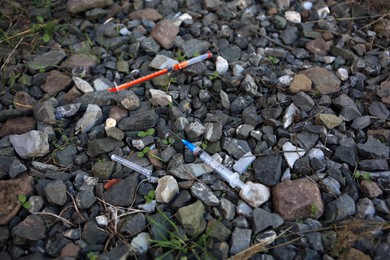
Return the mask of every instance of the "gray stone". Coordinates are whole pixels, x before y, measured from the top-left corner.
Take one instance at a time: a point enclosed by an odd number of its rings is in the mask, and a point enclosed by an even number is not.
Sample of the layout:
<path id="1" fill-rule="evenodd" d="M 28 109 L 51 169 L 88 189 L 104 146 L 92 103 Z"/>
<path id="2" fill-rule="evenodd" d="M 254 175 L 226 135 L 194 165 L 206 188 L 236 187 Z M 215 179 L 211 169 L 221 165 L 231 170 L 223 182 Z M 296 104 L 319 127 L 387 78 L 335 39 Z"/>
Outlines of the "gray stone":
<path id="1" fill-rule="evenodd" d="M 247 74 L 241 84 L 241 89 L 246 93 L 252 96 L 256 95 L 258 88 L 257 84 L 254 81 L 253 77 L 249 74 Z"/>
<path id="2" fill-rule="evenodd" d="M 167 106 L 172 104 L 172 96 L 167 94 L 163 91 L 162 90 L 150 89 L 150 93 L 152 97 L 152 101 L 153 101 L 159 105 L 160 106 Z"/>
<path id="3" fill-rule="evenodd" d="M 37 103 L 34 107 L 34 115 L 36 119 L 36 120 L 41 121 L 48 124 L 55 124 L 56 122 L 56 117 L 54 111 L 53 105 L 51 101 L 46 101 L 42 103 Z"/>
<path id="4" fill-rule="evenodd" d="M 134 197 L 136 188 L 138 184 L 138 178 L 139 174 L 138 173 L 134 173 L 115 185 L 114 185 L 107 191 L 103 193 L 103 199 L 109 203 L 115 206 L 122 206 L 126 207 L 131 205 L 133 202 Z"/>
<path id="5" fill-rule="evenodd" d="M 174 65 L 178 63 L 178 61 L 170 58 L 166 56 L 157 54 L 149 64 L 149 66 L 155 69 L 161 70 Z"/>
<path id="6" fill-rule="evenodd" d="M 146 37 L 141 43 L 141 47 L 146 53 L 154 55 L 158 53 L 160 49 L 160 45 L 151 37 Z"/>
<path id="7" fill-rule="evenodd" d="M 95 157 L 102 154 L 110 152 L 116 148 L 117 147 L 123 147 L 124 143 L 121 141 L 116 140 L 110 137 L 105 138 L 95 139 L 90 143 L 88 147 L 87 154 L 92 157 Z"/>
<path id="8" fill-rule="evenodd" d="M 324 250 L 321 238 L 321 233 L 319 232 L 311 232 L 307 234 L 306 233 L 307 240 L 308 238 L 308 243 L 309 247 L 321 253 L 323 253 Z"/>
<path id="9" fill-rule="evenodd" d="M 220 48 L 220 55 L 224 58 L 229 62 L 237 61 L 240 58 L 242 51 L 237 45 L 230 44 Z"/>
<path id="10" fill-rule="evenodd" d="M 233 100 L 230 105 L 230 110 L 234 113 L 239 113 L 245 108 L 249 106 L 251 102 L 250 101 L 249 99 L 243 96 L 239 96 Z"/>
<path id="11" fill-rule="evenodd" d="M 362 156 L 362 160 L 364 158 L 368 158 L 377 159 L 382 158 L 384 159 L 389 158 L 389 147 L 384 144 L 377 139 L 371 136 L 369 136 L 366 143 L 362 144 L 359 143 L 357 146 L 359 155 Z"/>
<path id="12" fill-rule="evenodd" d="M 73 80 L 77 88 L 83 93 L 93 92 L 94 90 L 94 88 L 86 81 L 78 77 L 72 77 Z"/>
<path id="13" fill-rule="evenodd" d="M 102 123 L 103 117 L 101 108 L 98 106 L 93 104 L 89 104 L 86 111 L 82 117 L 77 122 L 76 127 L 76 131 L 79 130 L 83 133 L 85 133 L 89 131 L 95 126 Z"/>
<path id="14" fill-rule="evenodd" d="M 43 220 L 40 216 L 36 215 L 28 215 L 25 219 L 13 228 L 12 231 L 13 235 L 18 236 L 18 237 L 30 240 L 38 240 L 42 239 L 46 237 L 46 229 L 45 224 Z"/>
<path id="15" fill-rule="evenodd" d="M 199 200 L 194 203 L 184 207 L 180 208 L 177 212 L 176 216 L 181 225 L 183 226 L 185 230 L 187 235 L 192 236 L 198 235 L 199 234 L 205 230 L 206 226 L 206 222 L 203 216 L 205 209 L 201 201 L 200 202 Z"/>
<path id="16" fill-rule="evenodd" d="M 346 218 L 355 214 L 356 212 L 356 206 L 354 201 L 351 197 L 346 194 L 343 194 L 335 200 L 331 202 L 326 205 L 326 210 L 324 211 L 325 219 L 328 221 L 334 221 L 338 222 Z"/>
<path id="17" fill-rule="evenodd" d="M 276 16 L 273 16 L 272 20 L 273 24 L 276 29 L 282 30 L 286 27 L 287 23 L 287 20 L 283 17 L 278 15 L 274 15 Z"/>
<path id="18" fill-rule="evenodd" d="M 351 138 L 346 137 L 341 139 L 339 145 L 336 149 L 336 150 L 332 159 L 338 162 L 343 162 L 347 163 L 352 166 L 356 166 L 356 144 L 352 138 Z"/>
<path id="19" fill-rule="evenodd" d="M 236 227 L 233 231 L 231 240 L 230 241 L 230 255 L 234 255 L 248 248 L 250 245 L 252 231 L 249 229 L 243 229 Z"/>
<path id="20" fill-rule="evenodd" d="M 338 182 L 333 178 L 329 176 L 322 180 L 322 184 L 324 185 L 326 190 L 332 195 L 336 195 L 336 196 L 340 195 L 340 188 L 341 186 L 339 182 Z"/>
<path id="21" fill-rule="evenodd" d="M 309 95 L 302 91 L 300 91 L 292 97 L 292 99 L 295 105 L 302 110 L 306 112 L 308 112 L 313 108 L 315 104 L 313 100 Z"/>
<path id="22" fill-rule="evenodd" d="M 239 138 L 244 139 L 248 138 L 249 135 L 252 130 L 254 130 L 255 127 L 251 125 L 247 124 L 243 124 L 239 126 L 238 126 L 236 130 L 236 132 Z"/>
<path id="23" fill-rule="evenodd" d="M 125 74 L 129 74 L 130 70 L 129 69 L 129 63 L 128 61 L 120 60 L 121 61 L 117 61 L 117 68 L 118 72 L 121 72 Z"/>
<path id="24" fill-rule="evenodd" d="M 390 112 L 387 108 L 385 104 L 375 101 L 373 101 L 370 105 L 368 109 L 370 114 L 373 116 L 378 117 L 382 119 L 386 119 L 390 116 Z"/>
<path id="25" fill-rule="evenodd" d="M 90 0 L 92 1 L 86 0 L 80 0 L 82 1 L 74 0 L 70 0 L 69 2 L 68 0 L 66 7 L 67 11 L 73 14 L 75 14 L 94 8 L 101 8 L 112 4 L 114 2 L 111 0 Z"/>
<path id="26" fill-rule="evenodd" d="M 202 124 L 197 121 L 194 122 L 189 124 L 185 129 L 186 134 L 189 139 L 192 140 L 196 139 L 197 138 L 203 134 L 205 130 L 205 128 Z"/>
<path id="27" fill-rule="evenodd" d="M 66 203 L 67 199 L 66 187 L 63 181 L 61 180 L 58 180 L 48 183 L 44 189 L 46 197 L 49 203 L 62 206 Z"/>
<path id="28" fill-rule="evenodd" d="M 16 158 L 12 160 L 12 162 L 9 167 L 9 175 L 11 179 L 12 179 L 16 178 L 19 174 L 24 172 L 28 169 L 27 168 L 21 161 Z"/>
<path id="29" fill-rule="evenodd" d="M 225 198 L 221 198 L 220 201 L 220 207 L 222 211 L 224 218 L 224 219 L 231 220 L 234 218 L 235 214 L 235 206 L 232 202 Z"/>
<path id="30" fill-rule="evenodd" d="M 247 153 L 251 151 L 251 150 L 247 142 L 243 140 L 225 137 L 223 138 L 222 139 L 222 148 L 228 152 L 233 158 L 238 159 L 239 159 Z"/>
<path id="31" fill-rule="evenodd" d="M 49 151 L 48 134 L 39 131 L 33 130 L 21 135 L 11 135 L 10 140 L 16 152 L 20 157 L 25 158 L 29 158 L 40 157 L 46 155 Z"/>
<path id="32" fill-rule="evenodd" d="M 222 136 L 222 123 L 218 122 L 214 122 L 216 123 L 205 123 L 204 125 L 205 129 L 203 135 L 206 140 L 210 142 L 216 142 L 220 140 Z"/>
<path id="33" fill-rule="evenodd" d="M 85 223 L 81 236 L 83 240 L 87 243 L 92 245 L 99 244 L 103 244 L 106 240 L 108 238 L 108 234 L 104 231 L 99 228 L 94 220 L 89 220 L 89 221 Z"/>
<path id="34" fill-rule="evenodd" d="M 210 45 L 211 44 L 207 41 L 203 41 L 195 39 L 190 39 L 192 40 L 184 41 L 180 45 L 180 46 L 183 50 L 183 52 L 187 58 L 193 57 L 192 56 L 196 53 L 201 54 L 205 52 L 209 49 Z"/>
<path id="35" fill-rule="evenodd" d="M 351 125 L 351 127 L 357 130 L 361 130 L 365 128 L 370 125 L 371 121 L 370 116 L 367 115 L 365 116 L 356 117 L 353 121 Z"/>
<path id="36" fill-rule="evenodd" d="M 284 43 L 284 44 L 289 45 L 290 45 L 296 42 L 299 38 L 299 32 L 297 27 L 296 26 L 292 26 L 288 25 L 282 32 L 280 36 L 280 37 Z"/>
<path id="37" fill-rule="evenodd" d="M 47 69 L 49 69 L 55 67 L 60 64 L 60 63 L 66 56 L 66 52 L 62 49 L 58 49 L 54 50 L 51 50 L 41 55 L 35 56 L 32 61 L 28 63 L 28 67 L 34 70 Z"/>
<path id="38" fill-rule="evenodd" d="M 158 115 L 154 110 L 150 110 L 142 111 L 135 110 L 134 113 L 130 113 L 129 117 L 123 118 L 118 124 L 118 128 L 124 131 L 130 131 L 128 130 L 137 131 L 144 130 L 146 129 L 155 127 L 156 124 L 159 116 Z"/>
<path id="39" fill-rule="evenodd" d="M 127 234 L 131 236 L 132 236 L 142 231 L 146 226 L 146 218 L 144 214 L 142 213 L 136 213 L 136 214 L 129 216 L 123 224 L 120 229 L 120 232 L 123 233 Z"/>
<path id="40" fill-rule="evenodd" d="M 230 102 L 228 94 L 222 90 L 220 91 L 220 95 L 222 107 L 228 110 L 230 109 Z"/>
<path id="41" fill-rule="evenodd" d="M 387 171 L 388 169 L 388 163 L 386 159 L 369 159 L 367 160 L 360 160 L 358 164 L 358 169 L 366 171 Z"/>
<path id="42" fill-rule="evenodd" d="M 105 91 L 113 85 L 112 82 L 111 82 L 105 78 L 98 78 L 94 80 L 93 83 L 94 90 L 97 92 L 101 91 Z"/>
<path id="43" fill-rule="evenodd" d="M 79 208 L 83 209 L 87 209 L 89 208 L 95 203 L 96 199 L 95 195 L 94 195 L 93 191 L 89 190 L 82 190 L 77 193 L 75 200 Z"/>
<path id="44" fill-rule="evenodd" d="M 361 116 L 361 114 L 359 110 L 356 105 L 350 97 L 345 94 L 343 94 L 339 96 L 333 101 L 333 104 L 337 107 L 341 109 L 341 113 L 338 115 L 345 121 L 350 121 L 356 118 Z"/>
<path id="45" fill-rule="evenodd" d="M 210 219 L 208 222 L 207 227 L 205 233 L 210 232 L 210 237 L 217 240 L 218 241 L 224 241 L 224 242 L 228 241 L 232 232 L 232 231 L 228 228 L 222 223 L 221 222 L 214 219 Z"/>
<path id="46" fill-rule="evenodd" d="M 192 195 L 196 198 L 203 202 L 205 205 L 210 206 L 215 206 L 219 205 L 219 200 L 214 194 L 210 188 L 205 184 L 203 182 L 197 181 L 191 186 L 190 190 Z"/>
<path id="47" fill-rule="evenodd" d="M 32 214 L 36 214 L 34 213 L 39 212 L 42 208 L 44 204 L 44 201 L 42 197 L 40 196 L 31 196 L 28 200 L 31 206 L 31 208 L 27 210 Z"/>
<path id="48" fill-rule="evenodd" d="M 98 178 L 100 180 L 106 180 L 111 178 L 111 175 L 114 169 L 115 163 L 116 162 L 110 161 L 97 161 L 97 162 L 93 164 L 91 169 L 93 176 Z"/>
<path id="49" fill-rule="evenodd" d="M 254 229 L 254 234 L 257 234 L 267 228 L 272 226 L 273 230 L 283 225 L 284 221 L 278 214 L 270 212 L 260 208 L 255 208 L 253 212 L 253 218 L 254 224 L 253 231 Z"/>
<path id="50" fill-rule="evenodd" d="M 81 105 L 80 103 L 74 103 L 76 104 L 71 104 L 63 106 L 56 107 L 54 110 L 55 117 L 57 120 L 61 119 L 65 117 L 70 117 L 76 114 L 78 111 Z"/>
<path id="51" fill-rule="evenodd" d="M 76 145 L 70 144 L 65 147 L 54 152 L 54 158 L 57 164 L 67 167 L 72 166 L 74 163 L 74 159 L 76 158 L 77 150 L 75 146 Z"/>
<path id="52" fill-rule="evenodd" d="M 376 211 L 373 202 L 368 198 L 362 198 L 358 200 L 356 204 L 357 212 L 355 216 L 358 218 L 363 219 L 370 215 L 375 215 Z"/>
<path id="53" fill-rule="evenodd" d="M 281 167 L 282 165 L 282 157 L 278 155 L 268 155 L 270 156 L 258 157 L 253 163 L 253 167 L 255 172 L 255 176 L 254 176 L 257 181 L 264 184 L 268 186 L 272 186 L 278 183 L 279 183 L 280 179 L 282 175 Z"/>

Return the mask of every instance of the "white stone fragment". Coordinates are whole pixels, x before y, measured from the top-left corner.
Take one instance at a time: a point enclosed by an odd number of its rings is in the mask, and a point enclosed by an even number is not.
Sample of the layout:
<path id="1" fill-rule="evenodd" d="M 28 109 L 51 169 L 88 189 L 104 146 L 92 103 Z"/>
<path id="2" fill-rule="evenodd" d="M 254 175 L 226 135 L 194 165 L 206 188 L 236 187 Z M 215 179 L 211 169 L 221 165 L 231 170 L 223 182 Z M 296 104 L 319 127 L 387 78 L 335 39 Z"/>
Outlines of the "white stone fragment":
<path id="1" fill-rule="evenodd" d="M 49 152 L 49 148 L 48 135 L 42 131 L 33 130 L 26 133 L 19 135 L 11 135 L 10 140 L 17 154 L 24 159 L 44 156 Z"/>
<path id="2" fill-rule="evenodd" d="M 77 88 L 83 93 L 93 92 L 94 90 L 92 86 L 86 81 L 78 77 L 72 77 L 73 80 Z"/>
<path id="3" fill-rule="evenodd" d="M 317 148 L 313 148 L 309 151 L 308 155 L 310 159 L 311 159 L 315 158 L 321 161 L 325 159 L 325 155 L 323 151 L 321 149 Z"/>
<path id="4" fill-rule="evenodd" d="M 285 15 L 286 20 L 287 20 L 293 23 L 301 23 L 301 14 L 299 12 L 293 11 L 287 11 L 286 10 Z"/>
<path id="5" fill-rule="evenodd" d="M 299 109 L 296 107 L 294 103 L 291 103 L 287 108 L 284 115 L 282 120 L 283 124 L 283 128 L 286 129 L 291 125 L 294 119 L 294 116 L 299 113 Z"/>
<path id="6" fill-rule="evenodd" d="M 288 142 L 286 142 L 282 147 L 283 152 L 284 156 L 285 159 L 290 168 L 292 169 L 294 164 L 297 160 L 305 155 L 305 151 L 303 149 L 293 145 L 292 143 Z"/>
<path id="7" fill-rule="evenodd" d="M 312 9 L 313 5 L 313 3 L 309 1 L 306 1 L 302 3 L 303 8 L 306 10 L 310 11 Z"/>
<path id="8" fill-rule="evenodd" d="M 132 239 L 131 244 L 130 243 L 132 249 L 138 254 L 144 254 L 148 249 L 151 242 L 150 243 L 149 233 L 145 232 L 141 232 L 143 233 L 140 233 L 135 237 Z"/>
<path id="9" fill-rule="evenodd" d="M 331 56 L 324 56 L 323 58 L 325 63 L 328 64 L 329 64 L 333 63 L 336 58 L 337 57 Z"/>
<path id="10" fill-rule="evenodd" d="M 287 167 L 283 174 L 281 178 L 281 182 L 290 181 L 291 179 L 291 169 L 288 167 Z"/>
<path id="11" fill-rule="evenodd" d="M 179 187 L 177 182 L 175 178 L 171 176 L 167 175 L 168 176 L 164 176 L 158 180 L 158 184 L 156 189 L 155 192 L 156 197 L 156 201 L 162 203 L 167 203 L 171 201 L 175 195 L 179 190 Z"/>
<path id="12" fill-rule="evenodd" d="M 130 33 L 130 32 L 127 27 L 124 27 L 119 30 L 120 35 L 125 36 L 129 35 Z"/>
<path id="13" fill-rule="evenodd" d="M 216 70 L 218 73 L 218 75 L 222 75 L 226 73 L 228 71 L 229 65 L 227 61 L 227 60 L 220 56 L 219 55 L 216 59 Z"/>
<path id="14" fill-rule="evenodd" d="M 247 170 L 247 169 L 252 163 L 256 158 L 251 152 L 248 152 L 237 161 L 236 162 L 233 166 L 233 169 L 237 172 L 241 174 L 245 171 Z"/>
<path id="15" fill-rule="evenodd" d="M 162 106 L 166 106 L 171 104 L 172 102 L 172 96 L 171 96 L 167 94 L 163 91 L 154 89 L 150 89 L 150 91 L 153 101 L 155 101 L 158 105 Z"/>
<path id="16" fill-rule="evenodd" d="M 105 131 L 106 131 L 111 128 L 116 126 L 116 122 L 117 123 L 115 119 L 113 118 L 108 118 L 105 123 Z"/>
<path id="17" fill-rule="evenodd" d="M 246 190 L 242 189 L 239 194 L 242 199 L 246 201 L 249 205 L 255 208 L 259 207 L 260 206 L 269 200 L 270 196 L 270 191 L 268 187 L 262 184 L 256 183 L 252 183 L 251 181 L 247 181 L 245 184 L 249 187 Z"/>
<path id="18" fill-rule="evenodd" d="M 347 80 L 349 77 L 348 71 L 344 68 L 339 68 L 336 73 L 339 78 L 343 81 Z"/>
<path id="19" fill-rule="evenodd" d="M 279 80 L 279 84 L 283 87 L 286 87 L 290 85 L 292 83 L 293 79 L 293 77 L 289 75 L 284 75 L 280 77 L 279 76 L 278 82 Z"/>
<path id="20" fill-rule="evenodd" d="M 319 17 L 323 19 L 327 17 L 330 13 L 330 8 L 329 10 L 328 6 L 324 6 L 324 7 L 319 8 L 317 11 Z"/>
<path id="21" fill-rule="evenodd" d="M 233 75 L 236 76 L 240 76 L 244 70 L 244 67 L 240 66 L 242 65 L 236 64 L 233 66 Z"/>
<path id="22" fill-rule="evenodd" d="M 98 226 L 103 228 L 108 226 L 108 220 L 107 216 L 103 215 L 99 215 L 101 216 L 96 216 L 95 219 Z"/>
<path id="23" fill-rule="evenodd" d="M 82 133 L 85 133 L 92 129 L 94 126 L 100 123 L 103 116 L 102 111 L 100 107 L 94 104 L 89 104 L 83 116 L 77 121 L 76 126 L 76 131 L 81 130 Z"/>
<path id="24" fill-rule="evenodd" d="M 104 91 L 111 87 L 113 85 L 110 81 L 105 78 L 98 78 L 93 81 L 94 90 L 95 89 L 97 91 Z"/>

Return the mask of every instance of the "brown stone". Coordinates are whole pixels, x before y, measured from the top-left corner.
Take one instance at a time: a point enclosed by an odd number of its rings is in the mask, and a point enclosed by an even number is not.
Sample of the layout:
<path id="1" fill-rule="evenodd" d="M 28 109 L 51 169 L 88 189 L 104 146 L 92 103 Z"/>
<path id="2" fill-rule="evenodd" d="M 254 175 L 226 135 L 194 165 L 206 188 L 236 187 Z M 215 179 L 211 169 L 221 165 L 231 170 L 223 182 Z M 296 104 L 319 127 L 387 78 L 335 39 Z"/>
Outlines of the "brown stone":
<path id="1" fill-rule="evenodd" d="M 293 93 L 299 93 L 297 92 L 302 91 L 306 92 L 311 90 L 312 82 L 306 75 L 302 74 L 298 74 L 294 76 L 293 81 L 289 87 L 290 92 Z"/>
<path id="2" fill-rule="evenodd" d="M 114 119 L 118 122 L 122 119 L 128 116 L 128 110 L 124 108 L 121 106 L 116 105 L 112 107 L 110 111 L 109 117 Z"/>
<path id="3" fill-rule="evenodd" d="M 8 135 L 17 134 L 17 135 L 25 133 L 35 129 L 36 124 L 36 120 L 32 117 L 18 117 L 7 120 L 0 130 L 0 137 L 2 137 Z"/>
<path id="4" fill-rule="evenodd" d="M 369 198 L 373 198 L 377 197 L 382 194 L 382 191 L 378 184 L 376 182 L 369 180 L 362 180 L 360 184 L 363 191 L 365 195 Z"/>
<path id="5" fill-rule="evenodd" d="M 155 40 L 165 49 L 169 49 L 173 47 L 175 39 L 179 31 L 179 28 L 169 20 L 162 20 L 156 24 L 151 33 L 152 38 Z"/>
<path id="6" fill-rule="evenodd" d="M 216 11 L 218 8 L 222 3 L 220 0 L 203 0 L 203 8 L 209 11 Z"/>
<path id="7" fill-rule="evenodd" d="M 78 88 L 74 86 L 74 87 L 71 88 L 64 97 L 64 101 L 66 104 L 70 104 L 74 102 L 73 101 L 77 98 L 82 96 L 82 92 L 80 92 Z"/>
<path id="8" fill-rule="evenodd" d="M 382 98 L 382 102 L 388 106 L 390 106 L 390 81 L 384 81 L 380 86 L 378 91 L 380 94 Z"/>
<path id="9" fill-rule="evenodd" d="M 77 54 L 74 54 L 64 61 L 64 62 L 60 65 L 66 69 L 71 70 L 75 67 L 80 66 L 84 68 L 88 71 L 90 67 L 96 65 L 98 60 L 96 56 L 87 54 L 79 53 L 75 53 Z"/>
<path id="10" fill-rule="evenodd" d="M 162 17 L 160 13 L 155 9 L 149 8 L 144 9 L 135 11 L 134 11 L 129 14 L 129 18 L 133 20 L 137 20 L 146 19 L 152 21 L 157 21 L 161 19 Z"/>
<path id="11" fill-rule="evenodd" d="M 339 260 L 371 260 L 371 257 L 358 250 L 354 248 L 350 248 L 349 251 L 346 252 L 341 255 L 340 254 Z"/>
<path id="12" fill-rule="evenodd" d="M 336 75 L 334 72 L 328 70 L 323 68 L 316 67 L 314 68 L 309 69 L 299 72 L 302 74 L 304 74 L 310 78 L 314 85 L 314 88 L 318 90 L 320 93 L 324 95 L 338 92 L 340 87 L 341 81 Z"/>
<path id="13" fill-rule="evenodd" d="M 55 94 L 63 90 L 65 90 L 71 85 L 73 81 L 72 81 L 71 77 L 70 77 L 64 73 L 56 70 L 55 70 L 48 72 L 45 83 L 41 87 L 44 91 L 50 95 Z"/>
<path id="14" fill-rule="evenodd" d="M 60 259 L 62 257 L 72 257 L 76 259 L 79 257 L 80 250 L 81 250 L 80 246 L 74 244 L 74 243 L 70 243 L 66 245 L 62 248 L 60 255 Z"/>
<path id="15" fill-rule="evenodd" d="M 22 205 L 18 198 L 18 194 L 23 194 L 27 196 L 32 194 L 33 190 L 33 179 L 30 175 L 25 177 L 11 180 L 0 180 L 0 225 L 6 225 L 18 212 Z"/>
<path id="16" fill-rule="evenodd" d="M 32 111 L 37 101 L 33 98 L 27 93 L 23 91 L 19 91 L 17 92 L 16 92 L 13 99 L 13 103 L 15 108 L 20 111 Z"/>
<path id="17" fill-rule="evenodd" d="M 371 129 L 367 131 L 367 136 L 371 136 L 384 142 L 388 145 L 390 145 L 390 130 L 388 129 L 380 128 L 382 129 Z"/>
<path id="18" fill-rule="evenodd" d="M 313 218 L 318 219 L 322 214 L 324 210 L 324 206 L 321 197 L 321 193 L 316 183 L 314 183 L 306 179 L 298 179 L 296 180 L 284 182 L 277 184 L 273 190 L 272 194 L 275 211 L 281 215 L 283 219 L 288 220 L 294 220 L 306 218 Z"/>
<path id="19" fill-rule="evenodd" d="M 317 38 L 317 39 L 307 42 L 305 46 L 308 51 L 316 55 L 325 56 L 330 49 L 329 45 L 322 39 L 321 38 Z"/>

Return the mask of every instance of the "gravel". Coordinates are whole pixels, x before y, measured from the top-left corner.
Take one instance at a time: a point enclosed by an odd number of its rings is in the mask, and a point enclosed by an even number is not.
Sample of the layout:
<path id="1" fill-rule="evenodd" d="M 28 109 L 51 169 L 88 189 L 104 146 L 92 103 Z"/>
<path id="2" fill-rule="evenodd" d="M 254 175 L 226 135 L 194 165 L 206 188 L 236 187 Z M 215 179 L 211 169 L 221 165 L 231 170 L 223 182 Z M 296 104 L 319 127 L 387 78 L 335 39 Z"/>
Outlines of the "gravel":
<path id="1" fill-rule="evenodd" d="M 51 4 L 29 3 L 22 8 L 7 1 L 1 4 L 3 14 L 0 29 L 10 35 L 1 39 L 0 126 L 0 259 L 58 258 L 69 259 L 142 259 L 191 257 L 225 259 L 229 257 L 272 259 L 386 259 L 390 253 L 388 223 L 390 219 L 390 90 L 389 18 L 383 13 L 390 8 L 388 1 L 305 1 L 275 0 L 267 1 L 173 0 L 134 1 L 57 1 Z M 247 191 L 232 187 L 208 166 L 195 157 L 183 146 L 182 137 L 199 146 L 232 171 L 251 188 Z M 209 51 L 213 57 L 183 69 L 153 79 L 113 94 L 107 89 L 157 71 Z M 110 159 L 112 153 L 152 170 L 152 178 L 148 178 Z M 33 24 L 39 25 L 33 37 L 22 33 Z M 166 242 L 180 247 L 169 252 Z M 265 243 L 271 248 L 262 250 Z"/>

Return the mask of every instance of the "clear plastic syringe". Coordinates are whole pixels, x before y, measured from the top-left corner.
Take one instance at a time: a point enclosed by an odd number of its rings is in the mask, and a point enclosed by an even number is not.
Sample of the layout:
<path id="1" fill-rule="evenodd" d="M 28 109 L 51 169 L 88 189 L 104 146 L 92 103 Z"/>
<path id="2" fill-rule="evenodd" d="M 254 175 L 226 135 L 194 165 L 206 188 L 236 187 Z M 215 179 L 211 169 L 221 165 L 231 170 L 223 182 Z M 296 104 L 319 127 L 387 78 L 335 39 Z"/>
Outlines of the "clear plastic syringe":
<path id="1" fill-rule="evenodd" d="M 221 164 L 209 155 L 209 154 L 199 147 L 190 142 L 186 140 L 182 139 L 183 144 L 192 152 L 192 154 L 206 164 L 215 171 L 220 174 L 220 176 L 224 178 L 229 184 L 232 188 L 238 187 L 244 191 L 245 192 L 249 190 L 250 188 L 239 179 L 239 174 L 228 169 L 228 168 Z"/>
<path id="2" fill-rule="evenodd" d="M 151 170 L 147 169 L 136 164 L 128 160 L 127 160 L 115 155 L 116 154 L 112 154 L 111 157 L 111 159 L 129 168 L 142 174 L 148 178 L 149 179 L 151 178 L 152 172 Z"/>

